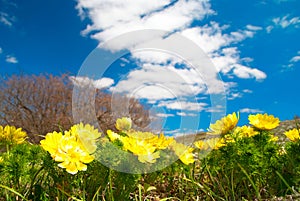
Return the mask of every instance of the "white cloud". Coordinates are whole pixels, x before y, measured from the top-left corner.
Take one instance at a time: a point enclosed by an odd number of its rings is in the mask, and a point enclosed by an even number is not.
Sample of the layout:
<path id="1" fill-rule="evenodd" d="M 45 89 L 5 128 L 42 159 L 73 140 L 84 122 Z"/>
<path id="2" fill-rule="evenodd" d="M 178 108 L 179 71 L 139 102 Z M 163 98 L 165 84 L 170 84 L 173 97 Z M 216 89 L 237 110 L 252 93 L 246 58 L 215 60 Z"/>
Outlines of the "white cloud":
<path id="1" fill-rule="evenodd" d="M 6 62 L 9 63 L 15 64 L 19 62 L 18 61 L 16 57 L 9 55 L 7 55 L 6 58 Z"/>
<path id="2" fill-rule="evenodd" d="M 296 62 L 300 61 L 300 55 L 296 55 L 298 56 L 294 56 L 290 61 L 291 62 Z"/>
<path id="3" fill-rule="evenodd" d="M 228 47 L 231 45 L 246 39 L 254 36 L 255 32 L 246 30 L 241 31 L 231 32 L 227 34 L 222 33 L 227 27 L 225 26 L 221 27 L 218 23 L 214 22 L 210 22 L 212 24 L 201 27 L 190 28 L 183 31 L 182 34 L 187 37 L 193 41 L 207 53 L 210 57 L 216 68 L 222 73 L 226 74 L 232 70 L 235 69 L 233 72 L 237 77 L 242 78 L 249 78 L 264 79 L 265 75 L 262 71 L 241 65 L 239 64 L 246 60 L 250 61 L 252 59 L 248 57 L 246 58 L 239 58 L 239 52 L 237 47 Z M 241 75 L 241 71 L 245 71 L 246 68 L 248 72 L 247 76 Z"/>
<path id="4" fill-rule="evenodd" d="M 296 56 L 295 56 L 290 59 L 290 63 L 295 63 L 299 61 L 300 61 L 300 51 L 298 51 Z"/>
<path id="5" fill-rule="evenodd" d="M 69 76 L 70 80 L 74 83 L 73 84 L 80 86 L 92 86 L 98 89 L 107 88 L 114 84 L 114 80 L 110 78 L 106 78 L 106 77 L 96 80 L 91 79 L 87 77 L 79 77 Z"/>
<path id="6" fill-rule="evenodd" d="M 266 29 L 267 33 L 271 33 L 271 32 L 274 28 L 274 26 L 270 25 L 271 26 L 267 26 Z"/>
<path id="7" fill-rule="evenodd" d="M 140 68 L 134 69 L 130 72 L 114 86 L 109 89 L 113 92 L 125 93 L 136 98 L 146 99 L 152 103 L 157 103 L 161 100 L 180 98 L 202 94 L 222 93 L 224 84 L 218 78 L 218 72 L 231 78 L 238 77 L 236 78 L 262 80 L 266 78 L 266 74 L 256 68 L 242 65 L 245 62 L 252 62 L 252 57 L 240 58 L 240 53 L 237 44 L 248 38 L 251 38 L 263 28 L 249 24 L 241 29 L 230 31 L 228 25 L 221 25 L 216 22 L 212 22 L 199 26 L 192 26 L 193 22 L 202 20 L 216 13 L 210 7 L 210 0 L 188 0 L 182 1 L 160 0 L 154 0 L 150 1 L 146 0 L 133 1 L 127 0 L 122 1 L 116 0 L 105 0 L 101 1 L 93 0 L 78 0 L 77 8 L 82 18 L 87 17 L 92 21 L 82 32 L 83 35 L 89 35 L 100 42 L 99 47 L 114 51 L 125 49 L 129 50 L 133 59 L 136 61 Z M 133 51 L 141 47 L 147 47 L 147 44 L 160 44 L 163 42 L 167 47 L 180 42 L 175 38 L 178 33 L 184 37 L 192 41 L 203 50 L 210 59 L 216 68 L 216 70 L 208 68 L 195 69 L 190 67 L 182 68 L 175 66 L 185 64 L 182 59 L 172 53 L 152 50 L 153 51 Z M 104 43 L 108 40 L 120 35 L 138 30 L 148 30 L 150 29 L 165 30 L 168 34 L 164 35 L 159 32 L 154 32 L 149 34 L 126 37 L 121 42 L 110 44 Z M 182 58 L 189 62 L 202 59 L 201 55 L 192 55 L 188 58 Z M 179 109 L 178 104 L 172 103 L 165 105 L 160 102 L 159 104 L 170 109 Z M 181 108 L 189 110 L 188 106 L 183 104 Z"/>
<path id="8" fill-rule="evenodd" d="M 296 25 L 300 23 L 300 21 L 299 17 L 297 17 L 289 18 L 289 15 L 287 15 L 281 18 L 279 17 L 275 18 L 272 20 L 274 24 L 283 27 L 281 28 L 285 28 L 292 25 Z"/>
<path id="9" fill-rule="evenodd" d="M 113 79 L 104 77 L 104 78 L 99 79 L 94 81 L 94 84 L 95 88 L 101 89 L 99 88 L 105 88 L 109 87 L 114 84 L 114 80 Z"/>
<path id="10" fill-rule="evenodd" d="M 223 33 L 229 27 L 227 26 L 221 26 L 217 23 L 216 22 L 212 22 L 209 24 L 205 25 L 201 27 L 196 27 L 188 28 L 182 31 L 181 33 L 185 36 L 193 41 L 207 53 L 209 54 L 218 51 L 222 48 L 230 45 L 244 40 L 244 39 L 253 37 L 255 33 L 255 31 L 251 30 L 242 30 L 231 32 L 227 34 Z"/>
<path id="11" fill-rule="evenodd" d="M 251 78 L 255 78 L 257 80 L 262 80 L 266 78 L 266 74 L 263 72 L 255 68 L 252 68 L 244 66 L 237 64 L 233 70 L 235 75 L 240 78 L 247 79 Z"/>
<path id="12" fill-rule="evenodd" d="M 243 92 L 246 93 L 253 93 L 253 91 L 248 89 L 244 89 Z"/>
<path id="13" fill-rule="evenodd" d="M 282 3 L 292 1 L 296 1 L 294 0 L 274 0 L 275 2 L 279 4 Z"/>
<path id="14" fill-rule="evenodd" d="M 267 33 L 271 33 L 271 31 L 275 28 L 280 28 L 284 29 L 291 26 L 296 28 L 300 28 L 300 18 L 298 17 L 290 17 L 290 15 L 286 15 L 282 17 L 276 17 L 272 19 L 272 25 L 267 26 L 266 29 Z"/>
<path id="15" fill-rule="evenodd" d="M 243 108 L 238 111 L 241 113 L 263 113 L 263 111 L 259 109 L 244 108 Z"/>
<path id="16" fill-rule="evenodd" d="M 156 116 L 165 118 L 169 117 L 173 117 L 175 115 L 173 114 L 159 113 L 158 113 L 154 115 L 156 115 Z"/>
<path id="17" fill-rule="evenodd" d="M 5 25 L 10 27 L 12 26 L 14 21 L 15 21 L 14 17 L 11 16 L 6 13 L 2 12 L 0 12 L 0 23 L 1 23 Z"/>
<path id="18" fill-rule="evenodd" d="M 230 92 L 227 98 L 229 100 L 233 100 L 237 98 L 240 98 L 244 95 L 242 93 L 238 92 L 232 92 L 231 94 Z"/>
<path id="19" fill-rule="evenodd" d="M 194 113 L 193 113 L 179 112 L 175 113 L 179 116 L 187 116 L 194 117 L 198 115 Z"/>
<path id="20" fill-rule="evenodd" d="M 123 1 L 113 0 L 108 0 L 99 2 L 94 0 L 87 1 L 85 0 L 79 0 L 77 6 L 82 16 L 87 16 L 94 22 L 83 31 L 83 34 L 87 34 L 93 31 L 101 31 L 92 35 L 92 37 L 102 42 L 121 34 L 136 30 L 147 29 L 157 29 L 169 31 L 179 30 L 189 25 L 195 19 L 201 19 L 206 15 L 212 13 L 207 0 L 202 0 L 178 1 L 171 6 L 167 6 L 172 2 L 165 0 L 155 0 L 151 1 L 145 0 L 133 1 L 127 0 Z"/>
<path id="21" fill-rule="evenodd" d="M 178 110 L 187 111 L 185 110 L 192 111 L 200 111 L 204 110 L 204 108 L 208 105 L 205 103 L 199 103 L 195 102 L 181 101 L 172 100 L 170 101 L 163 101 L 158 104 L 159 107 L 166 107 L 167 109 Z"/>
<path id="22" fill-rule="evenodd" d="M 180 97 L 191 96 L 201 93 L 205 93 L 207 90 L 206 83 L 199 77 L 199 73 L 194 69 L 178 69 L 171 65 L 167 66 L 158 65 L 150 64 L 144 64 L 141 69 L 137 69 L 132 71 L 127 75 L 126 79 L 119 81 L 115 87 L 111 88 L 111 91 L 115 93 L 125 93 L 138 98 L 153 100 L 172 99 Z"/>
<path id="23" fill-rule="evenodd" d="M 0 54 L 4 53 L 3 52 L 3 50 L 0 46 Z"/>
<path id="24" fill-rule="evenodd" d="M 300 50 L 299 52 L 298 50 L 297 55 L 294 56 L 290 59 L 288 64 L 283 66 L 283 70 L 280 72 L 284 72 L 287 71 L 292 70 L 295 64 L 296 63 L 300 61 Z"/>
<path id="25" fill-rule="evenodd" d="M 206 112 L 213 113 L 219 113 L 224 112 L 224 108 L 225 109 L 222 105 L 217 105 L 213 107 L 209 107 L 205 109 Z"/>
<path id="26" fill-rule="evenodd" d="M 262 27 L 251 25 L 250 24 L 246 26 L 246 28 L 252 31 L 257 31 L 262 30 Z"/>

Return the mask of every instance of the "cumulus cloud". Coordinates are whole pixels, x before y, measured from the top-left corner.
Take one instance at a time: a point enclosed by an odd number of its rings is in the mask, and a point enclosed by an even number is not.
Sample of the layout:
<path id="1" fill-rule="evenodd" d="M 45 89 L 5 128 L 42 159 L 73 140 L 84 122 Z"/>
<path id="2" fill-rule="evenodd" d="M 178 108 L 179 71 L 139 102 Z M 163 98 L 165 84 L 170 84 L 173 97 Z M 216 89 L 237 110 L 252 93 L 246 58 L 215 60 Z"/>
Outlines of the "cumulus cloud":
<path id="1" fill-rule="evenodd" d="M 240 78 L 246 79 L 251 78 L 255 78 L 257 80 L 262 80 L 266 78 L 266 74 L 263 72 L 255 68 L 251 68 L 237 64 L 233 70 L 235 75 Z"/>
<path id="2" fill-rule="evenodd" d="M 19 62 L 18 61 L 16 57 L 9 55 L 7 55 L 6 58 L 6 62 L 9 63 L 15 64 Z"/>
<path id="3" fill-rule="evenodd" d="M 90 18 L 93 23 L 87 26 L 83 33 L 83 34 L 87 34 L 93 31 L 99 31 L 91 36 L 101 42 L 102 42 L 123 33 L 143 29 L 157 29 L 169 31 L 180 30 L 191 24 L 196 19 L 202 19 L 205 15 L 213 13 L 207 0 L 200 0 L 178 1 L 175 3 L 169 0 L 156 0 L 150 1 L 146 0 L 134 1 L 127 0 L 123 1 L 113 0 L 98 1 L 92 0 L 88 1 L 84 0 L 78 0 L 78 4 L 77 7 L 81 16 L 86 16 Z"/>
<path id="4" fill-rule="evenodd" d="M 142 68 L 131 71 L 124 80 L 120 80 L 115 87 L 111 88 L 111 91 L 115 93 L 124 93 L 129 94 L 137 98 L 148 99 L 154 101 L 158 100 L 167 99 L 181 98 L 187 96 L 193 96 L 200 93 L 205 93 L 207 89 L 205 82 L 199 77 L 199 73 L 194 69 L 178 69 L 171 65 L 167 66 L 158 65 L 152 64 L 144 64 Z"/>
<path id="5" fill-rule="evenodd" d="M 129 50 L 133 59 L 140 67 L 131 71 L 122 79 L 117 84 L 109 88 L 112 92 L 129 94 L 135 98 L 146 99 L 152 103 L 156 103 L 160 106 L 176 110 L 186 110 L 201 111 L 207 105 L 188 102 L 177 103 L 174 99 L 203 94 L 212 94 L 222 93 L 224 86 L 217 73 L 233 78 L 262 80 L 266 78 L 266 74 L 258 69 L 250 66 L 246 66 L 244 62 L 250 62 L 251 58 L 241 58 L 237 44 L 252 37 L 263 28 L 249 24 L 237 30 L 229 30 L 229 25 L 222 25 L 216 22 L 195 26 L 193 22 L 198 22 L 217 13 L 211 9 L 211 5 L 209 0 L 190 0 L 182 1 L 160 0 L 154 0 L 150 1 L 146 0 L 133 1 L 127 0 L 122 1 L 116 0 L 105 0 L 101 1 L 93 0 L 78 0 L 77 8 L 82 18 L 89 18 L 91 22 L 82 32 L 83 35 L 89 36 L 99 41 L 99 48 L 104 48 L 111 51 L 116 51 L 124 49 Z M 210 63 L 210 67 L 196 69 L 191 66 L 186 66 L 187 62 L 198 61 L 202 59 L 201 55 L 191 55 L 187 58 L 180 58 L 181 55 L 172 54 L 172 52 L 166 52 L 154 50 L 139 51 L 135 51 L 136 49 L 162 43 L 166 46 L 171 46 L 179 42 L 176 34 L 179 34 L 201 48 L 214 65 L 216 69 Z M 127 37 L 117 43 L 107 44 L 105 42 L 117 36 L 139 30 L 164 30 L 166 33 L 158 32 L 149 32 L 149 34 L 144 34 Z M 209 66 L 206 62 L 203 66 Z"/>
<path id="6" fill-rule="evenodd" d="M 98 89 L 107 88 L 114 84 L 114 80 L 110 78 L 105 77 L 100 79 L 94 80 L 87 77 L 77 77 L 71 76 L 69 77 L 73 84 L 74 84 L 78 86 L 92 86 Z"/>
<path id="7" fill-rule="evenodd" d="M 183 110 L 193 111 L 197 111 L 199 112 L 204 110 L 204 108 L 208 105 L 205 103 L 192 102 L 184 101 L 163 101 L 158 104 L 159 107 L 166 107 L 167 109 L 178 110 L 185 111 Z"/>
<path id="8" fill-rule="evenodd" d="M 194 113 L 193 113 L 179 112 L 175 113 L 180 116 L 187 116 L 194 117 L 198 115 Z"/>
<path id="9" fill-rule="evenodd" d="M 173 114 L 160 113 L 156 113 L 158 114 L 154 114 L 158 117 L 167 118 L 168 117 L 172 117 L 175 115 Z"/>
<path id="10" fill-rule="evenodd" d="M 259 109 L 245 108 L 243 108 L 238 111 L 241 113 L 263 113 L 263 111 Z"/>
<path id="11" fill-rule="evenodd" d="M 246 28 L 252 31 L 258 31 L 264 29 L 262 27 L 251 25 L 250 24 L 246 26 Z"/>

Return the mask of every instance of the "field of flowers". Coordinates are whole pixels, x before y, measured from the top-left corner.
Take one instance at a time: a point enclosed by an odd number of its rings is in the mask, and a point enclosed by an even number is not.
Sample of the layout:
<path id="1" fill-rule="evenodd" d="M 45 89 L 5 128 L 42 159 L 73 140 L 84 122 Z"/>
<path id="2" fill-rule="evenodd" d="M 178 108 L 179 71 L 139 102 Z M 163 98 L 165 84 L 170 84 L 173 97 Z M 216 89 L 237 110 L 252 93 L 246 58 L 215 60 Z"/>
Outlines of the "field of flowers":
<path id="1" fill-rule="evenodd" d="M 178 142 L 172 137 L 133 129 L 130 118 L 124 117 L 117 120 L 115 126 L 118 132 L 108 130 L 104 133 L 100 133 L 97 129 L 90 125 L 81 123 L 74 125 L 68 130 L 49 133 L 37 144 L 28 143 L 26 132 L 12 125 L 0 126 L 0 200 L 88 200 L 107 200 L 111 201 L 128 200 L 140 201 L 145 200 L 285 200 L 300 199 L 300 128 L 296 128 L 281 133 L 286 139 L 282 141 L 271 131 L 279 125 L 280 120 L 272 115 L 264 114 L 249 114 L 249 125 L 237 126 L 240 114 L 232 113 L 210 125 L 207 136 L 204 140 L 196 141 L 190 146 Z"/>

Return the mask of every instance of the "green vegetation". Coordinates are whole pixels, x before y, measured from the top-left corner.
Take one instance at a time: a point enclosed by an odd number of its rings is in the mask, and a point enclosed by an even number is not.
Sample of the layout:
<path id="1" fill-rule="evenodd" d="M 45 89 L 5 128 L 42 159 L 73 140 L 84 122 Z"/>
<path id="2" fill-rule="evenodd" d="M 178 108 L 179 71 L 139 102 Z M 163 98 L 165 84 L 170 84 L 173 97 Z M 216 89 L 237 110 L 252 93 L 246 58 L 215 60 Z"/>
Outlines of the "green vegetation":
<path id="1" fill-rule="evenodd" d="M 195 141 L 193 148 L 187 146 L 172 138 L 143 131 L 137 131 L 131 128 L 131 120 L 127 118 L 117 119 L 115 132 L 107 129 L 107 133 L 102 133 L 88 124 L 80 124 L 74 125 L 68 130 L 58 132 L 48 133 L 38 145 L 30 143 L 26 134 L 22 129 L 11 126 L 0 126 L 0 189 L 0 200 L 88 200 L 133 200 L 137 201 L 148 200 L 245 200 L 295 200 L 299 198 L 300 182 L 300 130 L 296 128 L 286 131 L 279 136 L 274 136 L 273 129 L 279 126 L 279 119 L 267 114 L 249 115 L 249 125 L 236 127 L 240 115 L 233 113 L 219 120 L 210 126 L 209 131 L 210 138 Z M 131 165 L 135 163 L 139 169 L 139 175 L 116 171 L 114 167 Z M 156 171 L 148 171 L 153 167 L 161 167 Z M 283 136 L 288 140 L 282 141 L 277 140 Z M 103 166 L 102 162 L 110 166 Z"/>

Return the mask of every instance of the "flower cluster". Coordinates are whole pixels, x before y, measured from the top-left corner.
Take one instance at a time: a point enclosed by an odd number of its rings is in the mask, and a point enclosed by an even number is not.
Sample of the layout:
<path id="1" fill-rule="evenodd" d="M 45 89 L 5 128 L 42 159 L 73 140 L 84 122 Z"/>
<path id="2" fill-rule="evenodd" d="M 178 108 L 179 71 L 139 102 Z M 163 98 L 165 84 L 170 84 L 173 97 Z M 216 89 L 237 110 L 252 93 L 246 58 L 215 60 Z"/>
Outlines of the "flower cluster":
<path id="1" fill-rule="evenodd" d="M 174 137 L 167 137 L 163 134 L 157 135 L 153 133 L 149 132 L 145 132 L 137 131 L 131 128 L 132 122 L 130 118 L 122 117 L 124 118 L 117 119 L 116 123 L 116 127 L 119 133 L 114 132 L 111 130 L 107 130 L 107 135 L 111 142 L 115 142 L 117 141 L 122 143 L 122 148 L 124 151 L 128 151 L 137 156 L 139 161 L 142 163 L 155 163 L 158 158 L 160 158 L 160 150 L 169 149 L 173 150 L 183 163 L 187 164 L 195 162 L 192 153 L 193 150 L 182 144 L 175 142 Z"/>
<path id="2" fill-rule="evenodd" d="M 259 134 L 262 129 L 267 131 L 276 128 L 279 124 L 279 119 L 274 117 L 273 115 L 263 114 L 249 115 L 248 119 L 251 126 L 243 125 L 245 126 L 237 127 L 236 126 L 240 117 L 235 112 L 224 117 L 220 120 L 218 120 L 213 124 L 211 124 L 209 130 L 208 134 L 217 134 L 221 135 L 221 138 L 213 138 L 205 140 L 201 140 L 194 143 L 195 147 L 201 150 L 215 149 L 219 149 L 219 148 L 224 146 L 228 143 L 232 143 L 240 139 L 247 137 L 252 137 Z M 279 137 L 276 137 L 270 134 L 270 141 L 277 141 Z M 295 131 L 291 131 L 291 132 L 285 135 L 289 136 L 296 136 Z M 298 137 L 299 139 L 299 132 Z"/>
<path id="3" fill-rule="evenodd" d="M 60 162 L 58 165 L 59 167 L 64 168 L 71 174 L 75 174 L 79 171 L 84 171 L 88 168 L 86 164 L 91 162 L 94 160 L 94 156 L 90 154 L 92 154 L 96 151 L 97 147 L 96 143 L 98 139 L 101 135 L 93 126 L 88 125 L 84 125 L 81 123 L 71 127 L 70 130 L 64 132 L 64 134 L 61 132 L 53 132 L 46 135 L 44 140 L 41 140 L 41 145 L 45 150 L 49 152 L 51 156 L 55 161 Z"/>
<path id="4" fill-rule="evenodd" d="M 21 128 L 15 128 L 17 127 L 6 125 L 8 126 L 2 127 L 4 126 L 0 126 L 0 142 L 3 142 L 9 144 L 19 144 L 23 143 L 26 140 L 27 136 L 26 132 L 21 130 L 23 129 Z"/>

